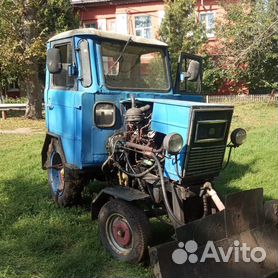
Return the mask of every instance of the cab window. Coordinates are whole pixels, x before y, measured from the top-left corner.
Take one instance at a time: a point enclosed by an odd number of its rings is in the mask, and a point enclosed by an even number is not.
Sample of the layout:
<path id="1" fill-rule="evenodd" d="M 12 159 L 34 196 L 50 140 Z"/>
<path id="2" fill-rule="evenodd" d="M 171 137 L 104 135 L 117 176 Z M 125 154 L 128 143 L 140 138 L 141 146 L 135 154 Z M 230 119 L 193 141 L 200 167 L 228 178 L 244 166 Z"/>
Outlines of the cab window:
<path id="1" fill-rule="evenodd" d="M 72 55 L 72 45 L 69 43 L 66 44 L 53 46 L 59 49 L 60 50 L 61 58 L 61 64 L 62 68 L 60 72 L 58 73 L 53 74 L 53 86 L 56 87 L 70 88 L 74 87 L 74 76 L 70 76 L 69 73 L 69 66 L 71 66 L 73 62 Z"/>

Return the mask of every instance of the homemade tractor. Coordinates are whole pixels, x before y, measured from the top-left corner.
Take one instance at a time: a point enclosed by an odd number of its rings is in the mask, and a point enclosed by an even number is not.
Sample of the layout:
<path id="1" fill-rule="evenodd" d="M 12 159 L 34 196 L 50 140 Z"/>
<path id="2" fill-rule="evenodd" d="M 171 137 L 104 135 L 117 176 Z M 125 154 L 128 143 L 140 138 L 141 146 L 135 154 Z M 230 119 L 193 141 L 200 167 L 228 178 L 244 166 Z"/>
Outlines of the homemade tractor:
<path id="1" fill-rule="evenodd" d="M 48 43 L 46 75 L 45 100 L 47 133 L 42 152 L 42 167 L 48 171 L 48 178 L 53 199 L 61 207 L 81 204 L 83 187 L 92 179 L 106 181 L 107 186 L 92 200 L 92 219 L 98 219 L 101 240 L 105 248 L 117 259 L 137 264 L 149 255 L 156 277 L 265 277 L 277 271 L 278 219 L 278 204 L 275 200 L 264 204 L 262 188 L 231 194 L 221 201 L 214 188 L 214 180 L 229 161 L 232 149 L 240 146 L 246 138 L 246 131 L 239 127 L 228 136 L 233 113 L 233 106 L 204 103 L 200 95 L 202 78 L 202 59 L 198 56 L 181 53 L 178 64 L 175 85 L 172 80 L 167 45 L 159 41 L 89 29 L 80 29 L 62 33 L 51 38 Z M 228 262 L 217 262 L 211 258 L 202 263 L 198 258 L 209 240 L 228 253 L 230 246 L 263 247 L 267 255 L 263 262 L 235 262 L 231 257 Z M 172 241 L 151 247 L 149 218 L 154 217 L 165 219 L 165 214 L 175 230 Z M 195 244 L 191 250 L 196 256 L 188 260 L 173 260 L 173 251 L 194 240 Z M 226 147 L 228 149 L 227 162 L 223 164 Z"/>

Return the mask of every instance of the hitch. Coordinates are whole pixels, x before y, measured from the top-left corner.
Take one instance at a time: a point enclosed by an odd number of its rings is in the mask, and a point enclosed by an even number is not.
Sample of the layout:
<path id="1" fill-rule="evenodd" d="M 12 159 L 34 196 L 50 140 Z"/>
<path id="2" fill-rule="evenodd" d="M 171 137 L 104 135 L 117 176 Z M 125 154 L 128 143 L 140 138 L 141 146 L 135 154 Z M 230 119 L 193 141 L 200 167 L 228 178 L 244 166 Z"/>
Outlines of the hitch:
<path id="1" fill-rule="evenodd" d="M 201 189 L 200 193 L 200 197 L 207 198 L 207 197 L 211 197 L 212 200 L 216 206 L 219 211 L 221 211 L 225 209 L 225 206 L 219 197 L 217 193 L 213 188 L 211 183 L 210 182 L 206 182 Z"/>

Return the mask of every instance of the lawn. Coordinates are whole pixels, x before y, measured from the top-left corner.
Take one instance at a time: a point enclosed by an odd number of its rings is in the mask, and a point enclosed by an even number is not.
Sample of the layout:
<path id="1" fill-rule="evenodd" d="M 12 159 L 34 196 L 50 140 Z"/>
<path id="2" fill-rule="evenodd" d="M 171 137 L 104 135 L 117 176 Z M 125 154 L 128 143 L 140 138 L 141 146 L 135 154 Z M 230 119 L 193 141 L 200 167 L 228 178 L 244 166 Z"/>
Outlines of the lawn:
<path id="1" fill-rule="evenodd" d="M 48 188 L 46 174 L 40 167 L 40 153 L 44 138 L 43 134 L 35 133 L 31 135 L 0 134 L 0 273 L 0 277 L 151 277 L 151 270 L 144 265 L 133 266 L 118 262 L 110 258 L 103 249 L 99 240 L 97 224 L 91 222 L 88 207 L 82 208 L 59 209 L 51 201 Z M 248 133 L 248 139 L 244 145 L 233 151 L 231 164 L 220 176 L 217 180 L 216 187 L 222 194 L 257 187 L 264 187 L 266 199 L 278 198 L 278 159 L 277 155 L 278 137 L 278 130 L 277 107 L 264 104 L 236 105 L 233 127 L 245 127 Z M 7 121 L 0 121 L 0 129 L 15 129 L 21 126 L 35 128 L 34 122 L 16 118 L 11 118 Z M 42 123 L 37 124 L 42 128 Z"/>

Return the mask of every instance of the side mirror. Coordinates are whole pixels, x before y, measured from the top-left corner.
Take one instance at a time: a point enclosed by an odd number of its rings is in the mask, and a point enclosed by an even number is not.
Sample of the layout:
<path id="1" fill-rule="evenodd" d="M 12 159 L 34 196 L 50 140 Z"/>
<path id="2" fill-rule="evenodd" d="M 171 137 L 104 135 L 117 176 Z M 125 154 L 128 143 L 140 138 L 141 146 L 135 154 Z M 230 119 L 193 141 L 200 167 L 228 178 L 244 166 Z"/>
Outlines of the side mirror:
<path id="1" fill-rule="evenodd" d="M 191 60 L 189 63 L 187 71 L 187 76 L 188 76 L 187 80 L 189 81 L 196 82 L 200 73 L 200 64 L 199 62 L 195 60 Z"/>
<path id="2" fill-rule="evenodd" d="M 182 52 L 179 57 L 178 61 L 176 79 L 174 93 L 177 94 L 190 94 L 199 93 L 199 95 L 202 91 L 202 84 L 203 68 L 202 70 L 203 58 L 200 56 Z"/>
<path id="3" fill-rule="evenodd" d="M 61 57 L 60 50 L 56 48 L 51 48 L 47 50 L 47 67 L 50 73 L 52 74 L 59 73 L 62 69 Z"/>

